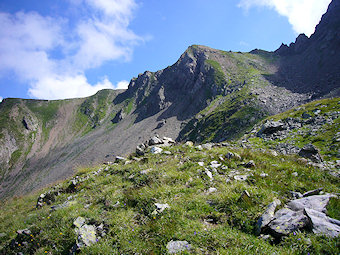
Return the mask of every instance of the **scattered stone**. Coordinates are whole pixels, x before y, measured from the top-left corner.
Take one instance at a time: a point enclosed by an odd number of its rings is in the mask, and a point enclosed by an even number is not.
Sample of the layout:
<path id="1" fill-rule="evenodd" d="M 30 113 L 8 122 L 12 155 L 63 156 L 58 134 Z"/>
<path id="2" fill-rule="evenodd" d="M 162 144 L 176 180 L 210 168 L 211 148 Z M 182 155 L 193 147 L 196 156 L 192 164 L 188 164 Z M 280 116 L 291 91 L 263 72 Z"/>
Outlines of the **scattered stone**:
<path id="1" fill-rule="evenodd" d="M 77 244 L 78 248 L 81 248 L 85 246 L 89 246 L 95 243 L 96 243 L 97 239 L 96 234 L 96 230 L 95 226 L 91 225 L 84 224 L 76 230 L 76 231 L 78 235 Z"/>
<path id="2" fill-rule="evenodd" d="M 204 166 L 204 162 L 198 162 L 198 165 L 202 167 Z"/>
<path id="3" fill-rule="evenodd" d="M 174 254 L 186 251 L 190 251 L 191 247 L 191 245 L 186 241 L 173 241 L 173 240 L 169 242 L 166 247 L 168 251 L 169 254 Z"/>
<path id="4" fill-rule="evenodd" d="M 145 153 L 145 151 L 147 147 L 144 143 L 141 144 L 136 147 L 136 154 L 139 156 L 143 156 Z"/>
<path id="5" fill-rule="evenodd" d="M 79 228 L 83 225 L 84 225 L 86 220 L 84 220 L 86 219 L 82 217 L 78 217 L 73 223 L 73 225 L 74 225 Z"/>
<path id="6" fill-rule="evenodd" d="M 263 178 L 264 178 L 268 176 L 268 174 L 263 172 L 259 175 Z"/>
<path id="7" fill-rule="evenodd" d="M 148 143 L 149 146 L 157 145 L 165 143 L 158 137 L 160 136 L 155 136 L 151 138 Z"/>
<path id="8" fill-rule="evenodd" d="M 322 159 L 318 149 L 313 145 L 311 144 L 307 144 L 300 150 L 298 154 L 302 157 L 307 158 L 312 160 L 312 161 L 317 163 L 322 162 Z"/>
<path id="9" fill-rule="evenodd" d="M 305 111 L 302 115 L 303 120 L 304 119 L 308 119 L 312 117 L 311 115 L 306 112 Z"/>
<path id="10" fill-rule="evenodd" d="M 290 193 L 293 199 L 298 199 L 303 197 L 303 195 L 299 192 L 290 191 Z"/>
<path id="11" fill-rule="evenodd" d="M 150 152 L 153 154 L 158 154 L 162 153 L 163 149 L 159 147 L 154 146 L 153 148 L 152 146 Z"/>
<path id="12" fill-rule="evenodd" d="M 210 164 L 211 167 L 214 168 L 218 168 L 223 164 L 221 164 L 217 161 L 212 161 Z"/>
<path id="13" fill-rule="evenodd" d="M 203 150 L 203 147 L 200 145 L 196 146 L 196 150 L 197 149 L 201 151 Z"/>
<path id="14" fill-rule="evenodd" d="M 233 178 L 237 181 L 246 181 L 249 175 L 235 175 Z"/>
<path id="15" fill-rule="evenodd" d="M 248 191 L 246 190 L 244 190 L 241 195 L 239 199 L 240 200 L 244 201 L 245 202 L 249 202 L 250 200 L 250 195 Z"/>
<path id="16" fill-rule="evenodd" d="M 213 187 L 210 187 L 207 192 L 208 194 L 213 193 L 217 191 L 217 189 Z"/>
<path id="17" fill-rule="evenodd" d="M 297 177 L 298 175 L 298 173 L 297 172 L 293 172 L 292 175 L 292 176 Z"/>
<path id="18" fill-rule="evenodd" d="M 256 165 L 255 164 L 253 160 L 248 161 L 250 162 L 240 164 L 240 166 L 242 166 L 246 168 L 255 168 Z"/>
<path id="19" fill-rule="evenodd" d="M 159 214 L 157 213 L 162 213 L 166 208 L 170 208 L 170 207 L 167 203 L 165 204 L 157 203 L 153 204 L 157 207 L 156 208 L 152 213 L 154 215 Z"/>
<path id="20" fill-rule="evenodd" d="M 163 151 L 163 154 L 170 155 L 171 155 L 173 154 L 169 151 Z"/>
<path id="21" fill-rule="evenodd" d="M 317 195 L 321 194 L 320 193 L 323 189 L 324 188 L 320 188 L 310 191 L 307 192 L 302 195 L 304 197 L 312 196 Z"/>
<path id="22" fill-rule="evenodd" d="M 277 132 L 285 129 L 285 126 L 283 122 L 281 121 L 273 121 L 267 120 L 262 126 L 260 130 L 257 134 L 259 137 L 263 135 L 269 135 L 273 134 Z"/>
<path id="23" fill-rule="evenodd" d="M 213 145 L 214 144 L 209 143 L 205 143 L 207 144 L 202 144 L 202 148 L 208 150 L 212 149 Z"/>
<path id="24" fill-rule="evenodd" d="M 150 168 L 148 169 L 142 170 L 141 169 L 140 174 L 147 174 L 153 170 Z"/>
<path id="25" fill-rule="evenodd" d="M 118 163 L 126 161 L 126 158 L 120 156 L 116 156 L 115 161 L 115 163 Z"/>
<path id="26" fill-rule="evenodd" d="M 259 219 L 256 226 L 256 233 L 259 234 L 260 234 L 261 230 L 268 225 L 270 221 L 274 218 L 275 208 L 281 204 L 281 201 L 277 199 L 276 198 L 273 202 L 268 205 L 265 211 Z"/>
<path id="27" fill-rule="evenodd" d="M 211 171 L 210 171 L 206 169 L 206 171 L 205 171 L 208 177 L 212 180 L 213 179 L 213 175 L 212 175 Z"/>
<path id="28" fill-rule="evenodd" d="M 184 144 L 189 147 L 193 147 L 194 145 L 195 144 L 191 141 L 188 141 Z"/>
<path id="29" fill-rule="evenodd" d="M 163 143 L 173 144 L 177 143 L 171 138 L 167 137 L 163 137 Z"/>

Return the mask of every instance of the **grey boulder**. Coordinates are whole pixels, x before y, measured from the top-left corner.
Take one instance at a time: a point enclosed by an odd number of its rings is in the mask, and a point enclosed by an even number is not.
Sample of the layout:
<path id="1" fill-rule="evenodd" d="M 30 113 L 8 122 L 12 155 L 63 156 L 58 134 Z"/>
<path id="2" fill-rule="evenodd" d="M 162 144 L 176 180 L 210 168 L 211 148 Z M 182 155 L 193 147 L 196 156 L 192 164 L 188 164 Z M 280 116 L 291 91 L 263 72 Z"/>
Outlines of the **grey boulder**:
<path id="1" fill-rule="evenodd" d="M 169 254 L 174 254 L 185 251 L 189 251 L 191 249 L 191 245 L 186 241 L 173 241 L 173 240 L 169 242 L 166 247 L 168 251 Z"/>

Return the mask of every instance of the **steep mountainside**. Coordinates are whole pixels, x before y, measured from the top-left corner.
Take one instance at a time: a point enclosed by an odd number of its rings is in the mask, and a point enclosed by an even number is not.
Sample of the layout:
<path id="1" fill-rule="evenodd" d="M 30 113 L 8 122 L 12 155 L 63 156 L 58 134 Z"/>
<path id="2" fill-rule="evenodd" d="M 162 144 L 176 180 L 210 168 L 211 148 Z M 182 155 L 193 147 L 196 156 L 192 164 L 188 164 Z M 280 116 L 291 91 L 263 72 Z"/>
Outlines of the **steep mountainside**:
<path id="1" fill-rule="evenodd" d="M 324 142 L 307 140 L 318 146 L 324 158 L 323 162 L 316 163 L 317 150 L 313 155 L 283 155 L 274 147 L 268 148 L 295 130 L 282 125 L 264 125 L 254 129 L 263 143 L 252 138 L 235 142 L 198 144 L 194 146 L 191 141 L 184 144 L 156 144 L 147 149 L 142 157 L 132 154 L 127 158 L 120 158 L 115 162 L 80 170 L 73 178 L 30 195 L 0 203 L 0 254 L 188 254 L 280 254 L 284 255 L 303 254 L 340 254 L 340 200 L 338 196 L 340 191 L 339 169 L 329 167 L 339 155 L 328 155 L 327 147 L 337 138 L 340 108 L 339 99 L 327 99 L 306 105 L 273 117 L 276 122 L 295 119 L 294 126 L 301 122 L 303 132 L 312 123 L 315 138 L 323 136 L 329 120 L 338 124 L 328 131 Z M 294 138 L 300 147 L 300 133 L 296 133 Z M 149 142 L 163 142 L 154 136 Z M 300 119 L 301 115 L 308 115 L 307 119 Z M 319 124 L 324 120 L 324 125 Z"/>
<path id="2" fill-rule="evenodd" d="M 316 28 L 315 33 L 309 38 L 302 34 L 289 46 L 283 45 L 275 52 L 283 58 L 281 58 L 278 72 L 274 76 L 268 78 L 280 86 L 284 86 L 292 91 L 313 93 L 313 97 L 315 98 L 329 94 L 333 96 L 340 96 L 339 88 L 340 80 L 340 67 L 339 63 L 340 55 L 340 0 L 333 0 L 329 6 L 326 14 L 324 14 L 319 24 Z"/>
<path id="3" fill-rule="evenodd" d="M 0 105 L 0 197 L 24 193 L 44 186 L 72 175 L 77 168 L 113 160 L 115 155 L 126 155 L 134 151 L 137 145 L 142 143 L 152 135 L 157 134 L 174 138 L 178 141 L 191 140 L 200 142 L 207 141 L 220 141 L 239 138 L 265 117 L 282 112 L 318 97 L 338 95 L 339 89 L 339 18 L 337 14 L 339 9 L 339 0 L 334 0 L 311 38 L 299 36 L 295 44 L 283 46 L 275 52 L 256 50 L 249 53 L 219 51 L 205 46 L 192 45 L 186 50 L 175 64 L 157 72 L 146 72 L 132 79 L 127 90 L 123 91 L 104 90 L 89 98 L 52 101 L 5 99 Z"/>

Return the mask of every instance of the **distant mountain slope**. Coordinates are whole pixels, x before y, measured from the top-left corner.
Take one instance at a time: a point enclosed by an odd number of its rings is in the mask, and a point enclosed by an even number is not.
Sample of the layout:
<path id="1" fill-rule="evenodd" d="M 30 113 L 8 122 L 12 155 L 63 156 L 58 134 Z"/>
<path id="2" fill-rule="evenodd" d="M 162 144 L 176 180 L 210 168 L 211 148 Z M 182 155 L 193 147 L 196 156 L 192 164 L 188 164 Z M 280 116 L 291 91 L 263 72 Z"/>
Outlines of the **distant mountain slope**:
<path id="1" fill-rule="evenodd" d="M 157 72 L 146 72 L 132 79 L 127 90 L 123 91 L 104 90 L 89 98 L 51 101 L 13 99 L 5 99 L 0 105 L 0 197 L 24 193 L 44 186 L 72 175 L 77 168 L 113 160 L 115 155 L 126 155 L 135 150 L 136 146 L 155 134 L 172 137 L 178 141 L 188 140 L 199 141 L 219 141 L 238 138 L 248 131 L 258 122 L 267 116 L 282 112 L 316 98 L 337 95 L 339 91 L 339 32 L 338 19 L 339 0 L 334 0 L 310 39 L 299 36 L 296 43 L 289 46 L 282 46 L 275 52 L 256 50 L 249 53 L 219 51 L 205 46 L 193 45 L 186 50 L 175 64 Z"/>

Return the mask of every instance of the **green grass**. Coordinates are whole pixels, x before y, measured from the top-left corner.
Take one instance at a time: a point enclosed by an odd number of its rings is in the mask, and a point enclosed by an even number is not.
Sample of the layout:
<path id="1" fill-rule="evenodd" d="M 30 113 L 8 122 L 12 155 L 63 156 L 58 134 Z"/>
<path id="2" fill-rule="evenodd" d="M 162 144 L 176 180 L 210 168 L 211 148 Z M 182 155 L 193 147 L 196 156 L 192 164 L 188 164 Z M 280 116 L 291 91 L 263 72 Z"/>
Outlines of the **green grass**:
<path id="1" fill-rule="evenodd" d="M 251 143 L 260 147 L 272 147 L 272 148 L 281 143 L 285 143 L 292 144 L 300 148 L 307 144 L 311 143 L 319 149 L 325 160 L 334 160 L 338 159 L 340 144 L 336 140 L 337 133 L 340 132 L 340 119 L 339 114 L 336 113 L 340 111 L 339 98 L 327 99 L 315 101 L 301 106 L 283 113 L 273 116 L 271 116 L 263 121 L 272 120 L 276 121 L 280 120 L 284 120 L 288 118 L 292 118 L 304 121 L 302 117 L 303 114 L 310 114 L 311 118 L 322 117 L 327 118 L 332 115 L 333 123 L 326 123 L 322 125 L 321 129 L 316 132 L 315 134 L 311 132 L 310 128 L 304 127 L 292 130 L 286 139 L 281 140 L 279 139 L 269 141 L 265 141 L 262 139 L 257 137 L 249 139 Z M 316 110 L 320 111 L 318 115 L 315 114 Z"/>
<path id="2" fill-rule="evenodd" d="M 184 128 L 180 134 L 182 138 L 201 142 L 237 139 L 252 128 L 252 126 L 265 117 L 266 113 L 255 105 L 252 101 L 255 97 L 249 94 L 248 90 L 244 87 L 241 91 L 236 92 L 221 99 L 219 99 L 222 103 L 218 105 L 215 109 L 206 114 L 212 106 L 212 104 L 202 111 L 200 114 L 205 116 L 197 121 L 193 120 Z"/>
<path id="3" fill-rule="evenodd" d="M 205 63 L 209 65 L 213 68 L 213 80 L 218 87 L 222 87 L 226 84 L 226 80 L 225 75 L 222 69 L 222 68 L 218 62 L 213 60 L 206 60 Z"/>
<path id="4" fill-rule="evenodd" d="M 298 233 L 298 237 L 291 235 L 276 245 L 261 239 L 254 235 L 255 222 L 274 198 L 278 198 L 283 202 L 287 202 L 291 190 L 303 192 L 316 188 L 325 187 L 325 192 L 339 193 L 339 180 L 326 172 L 303 165 L 294 156 L 275 157 L 270 154 L 236 148 L 215 148 L 211 150 L 200 151 L 187 146 L 177 146 L 168 148 L 172 155 L 145 155 L 148 159 L 146 163 L 132 162 L 128 164 L 113 165 L 97 176 L 92 176 L 93 169 L 85 169 L 77 174 L 81 176 L 90 175 L 89 179 L 79 184 L 76 193 L 59 195 L 53 204 L 63 204 L 71 194 L 74 202 L 71 206 L 51 212 L 48 205 L 40 209 L 34 209 L 38 193 L 27 197 L 17 198 L 0 205 L 0 231 L 5 234 L 0 243 L 6 255 L 22 251 L 21 247 L 9 248 L 10 240 L 16 237 L 16 229 L 30 228 L 34 233 L 29 245 L 35 249 L 35 254 L 43 254 L 47 251 L 56 254 L 66 254 L 75 242 L 76 236 L 72 223 L 79 215 L 93 222 L 104 222 L 108 227 L 108 233 L 93 246 L 82 249 L 80 254 L 166 254 L 166 243 L 172 240 L 187 240 L 192 246 L 192 254 L 308 254 L 338 254 L 339 239 L 326 238 L 309 233 Z M 238 164 L 253 159 L 256 165 L 252 171 L 252 175 L 247 182 L 225 181 L 226 177 L 232 169 L 244 171 Z M 224 171 L 221 167 L 211 182 L 197 162 L 202 161 L 207 165 L 213 160 L 219 160 L 225 167 Z M 236 152 L 242 157 L 241 161 L 235 159 L 222 161 L 218 158 L 229 151 Z M 171 206 L 162 213 L 154 215 L 154 202 L 167 203 Z M 240 200 L 240 195 L 245 189 L 250 193 L 250 198 L 247 202 Z M 329 213 L 338 211 L 338 203 L 331 202 L 328 209 Z M 210 187 L 217 187 L 217 192 L 209 194 L 205 192 Z M 267 178 L 260 177 L 261 172 L 270 174 Z M 139 171 L 149 169 L 148 174 L 141 174 Z M 67 180 L 60 185 L 66 188 L 68 184 Z M 292 172 L 298 172 L 298 177 L 292 177 Z M 119 201 L 119 206 L 114 205 Z"/>

